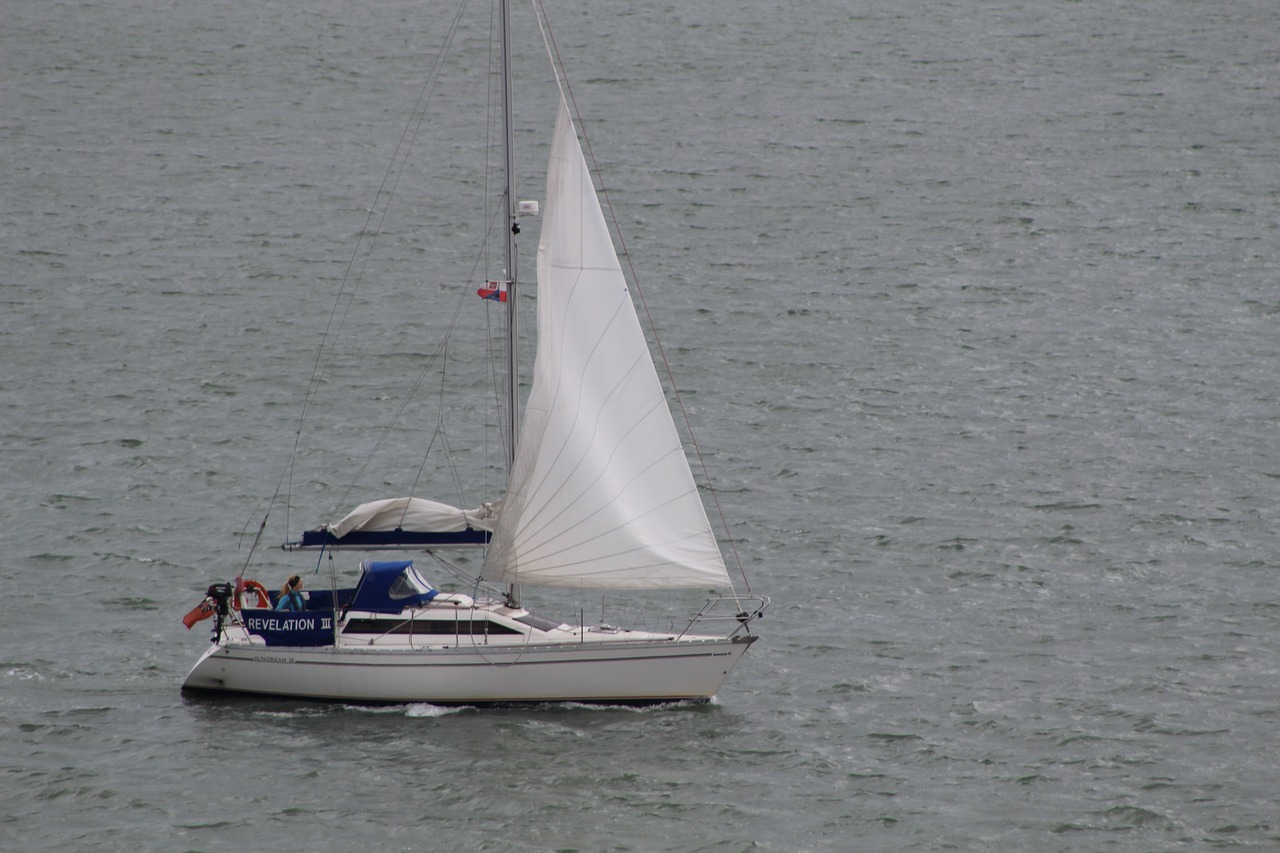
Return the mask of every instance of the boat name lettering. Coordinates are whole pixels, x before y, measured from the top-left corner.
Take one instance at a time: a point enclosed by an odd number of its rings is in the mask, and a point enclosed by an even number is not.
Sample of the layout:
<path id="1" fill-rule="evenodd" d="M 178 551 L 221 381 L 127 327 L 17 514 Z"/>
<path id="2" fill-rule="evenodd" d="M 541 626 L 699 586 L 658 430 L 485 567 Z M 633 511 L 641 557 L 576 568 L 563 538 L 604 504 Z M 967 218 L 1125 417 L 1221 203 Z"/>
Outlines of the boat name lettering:
<path id="1" fill-rule="evenodd" d="M 298 618 L 291 619 L 280 617 L 250 617 L 246 620 L 248 631 L 310 631 L 319 629 L 329 629 L 333 626 L 331 617 L 317 619 L 316 617 Z"/>

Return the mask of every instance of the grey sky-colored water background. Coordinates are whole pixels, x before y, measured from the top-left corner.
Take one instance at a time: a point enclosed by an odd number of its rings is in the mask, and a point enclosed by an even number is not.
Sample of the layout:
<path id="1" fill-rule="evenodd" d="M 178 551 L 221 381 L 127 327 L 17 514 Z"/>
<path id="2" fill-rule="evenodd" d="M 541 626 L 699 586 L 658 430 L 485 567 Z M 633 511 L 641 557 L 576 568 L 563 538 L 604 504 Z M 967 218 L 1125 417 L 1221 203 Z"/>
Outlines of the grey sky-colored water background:
<path id="1" fill-rule="evenodd" d="M 455 7 L 415 2 L 5 2 L 0 4 L 0 575 L 8 600 L 0 630 L 0 848 L 7 850 L 507 851 L 1172 850 L 1280 847 L 1280 595 L 1277 591 L 1280 145 L 1280 7 L 1264 2 L 1076 2 L 546 3 L 590 141 L 753 589 L 774 598 L 757 642 L 712 705 L 645 710 L 368 708 L 183 699 L 177 687 L 207 640 L 178 621 L 209 583 L 237 573 L 246 522 L 277 486 L 333 295 Z M 293 529 L 331 519 L 362 453 L 473 281 L 453 272 L 483 234 L 482 211 L 461 202 L 478 139 L 461 134 L 484 95 L 446 95 L 444 86 L 353 310 L 346 360 L 335 362 L 314 412 L 323 428 L 292 500 Z M 536 199 L 552 118 L 543 50 L 527 19 L 521 36 L 521 195 Z M 408 421 L 393 437 L 413 460 L 431 432 Z M 295 564 L 273 550 L 260 571 L 275 586 Z M 489 10 L 475 7 L 458 43 L 485 35 Z M 477 435 L 450 435 L 463 459 L 484 460 Z M 485 309 L 471 296 L 459 322 L 483 325 Z M 539 603 L 571 619 L 582 601 Z"/>

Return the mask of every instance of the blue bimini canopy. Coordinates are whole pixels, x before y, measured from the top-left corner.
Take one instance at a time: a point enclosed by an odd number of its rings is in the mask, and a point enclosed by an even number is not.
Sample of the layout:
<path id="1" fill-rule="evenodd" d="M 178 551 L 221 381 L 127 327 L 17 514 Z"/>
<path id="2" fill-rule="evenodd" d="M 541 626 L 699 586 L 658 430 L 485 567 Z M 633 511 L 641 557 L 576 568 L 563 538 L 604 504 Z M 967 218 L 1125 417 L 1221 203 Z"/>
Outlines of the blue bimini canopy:
<path id="1" fill-rule="evenodd" d="M 404 608 L 423 606 L 439 594 L 415 569 L 411 561 L 380 562 L 366 561 L 361 564 L 362 573 L 351 604 L 351 609 L 387 613 L 400 613 Z"/>

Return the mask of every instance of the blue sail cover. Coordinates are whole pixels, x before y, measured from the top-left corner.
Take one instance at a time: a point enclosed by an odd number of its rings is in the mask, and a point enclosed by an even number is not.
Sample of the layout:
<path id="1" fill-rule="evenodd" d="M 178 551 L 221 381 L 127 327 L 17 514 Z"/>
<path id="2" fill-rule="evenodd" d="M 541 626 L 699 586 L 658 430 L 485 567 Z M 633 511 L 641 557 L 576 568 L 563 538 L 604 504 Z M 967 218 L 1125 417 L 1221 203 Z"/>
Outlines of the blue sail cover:
<path id="1" fill-rule="evenodd" d="M 490 531 L 470 529 L 463 531 L 430 532 L 397 530 L 388 531 L 353 531 L 339 538 L 327 530 L 303 531 L 299 545 L 304 548 L 328 547 L 333 548 L 354 548 L 363 549 L 479 545 L 487 543 L 492 535 Z"/>

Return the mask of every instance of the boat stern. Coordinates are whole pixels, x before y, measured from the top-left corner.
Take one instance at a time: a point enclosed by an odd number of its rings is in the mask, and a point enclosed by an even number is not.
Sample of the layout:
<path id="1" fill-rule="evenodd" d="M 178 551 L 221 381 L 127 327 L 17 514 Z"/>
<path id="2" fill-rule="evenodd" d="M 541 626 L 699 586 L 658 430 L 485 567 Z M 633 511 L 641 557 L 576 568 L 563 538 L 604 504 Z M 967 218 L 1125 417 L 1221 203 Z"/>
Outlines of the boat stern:
<path id="1" fill-rule="evenodd" d="M 204 653 L 188 673 L 182 684 L 182 691 L 218 691 L 227 689 L 220 668 L 214 658 L 224 649 L 221 645 L 211 645 Z"/>

